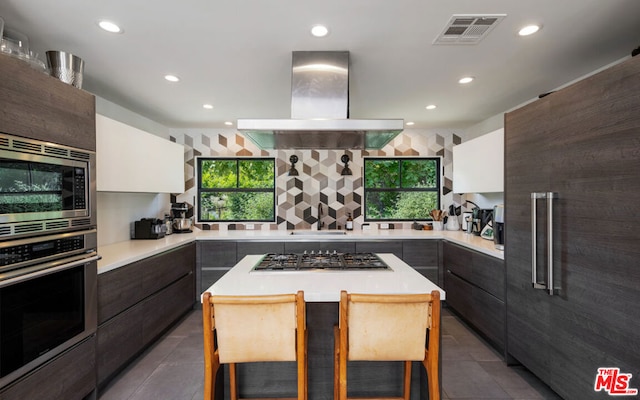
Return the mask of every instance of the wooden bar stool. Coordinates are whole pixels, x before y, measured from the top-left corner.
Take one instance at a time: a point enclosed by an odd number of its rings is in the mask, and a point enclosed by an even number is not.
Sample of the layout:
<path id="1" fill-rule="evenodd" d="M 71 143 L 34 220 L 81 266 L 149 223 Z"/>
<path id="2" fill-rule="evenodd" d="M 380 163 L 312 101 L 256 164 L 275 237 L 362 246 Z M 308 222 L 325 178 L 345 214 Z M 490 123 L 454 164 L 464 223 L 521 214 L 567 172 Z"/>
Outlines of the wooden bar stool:
<path id="1" fill-rule="evenodd" d="M 339 311 L 339 326 L 334 326 L 334 399 L 339 400 L 347 400 L 347 361 L 361 360 L 366 361 L 404 361 L 404 380 L 402 396 L 389 398 L 406 400 L 410 399 L 411 369 L 412 361 L 421 361 L 427 371 L 429 400 L 440 400 L 439 373 L 440 330 L 440 291 L 434 291 L 429 294 L 392 295 L 350 294 L 342 290 Z M 428 331 L 428 344 L 426 339 Z"/>
<path id="2" fill-rule="evenodd" d="M 222 364 L 229 364 L 230 400 L 238 400 L 238 388 L 236 378 L 236 363 L 275 361 L 297 361 L 297 396 L 291 399 L 307 400 L 307 338 L 304 293 L 300 291 L 296 294 L 290 294 L 259 296 L 214 296 L 207 292 L 203 296 L 204 353 L 205 371 L 204 400 L 214 400 L 216 374 Z"/>

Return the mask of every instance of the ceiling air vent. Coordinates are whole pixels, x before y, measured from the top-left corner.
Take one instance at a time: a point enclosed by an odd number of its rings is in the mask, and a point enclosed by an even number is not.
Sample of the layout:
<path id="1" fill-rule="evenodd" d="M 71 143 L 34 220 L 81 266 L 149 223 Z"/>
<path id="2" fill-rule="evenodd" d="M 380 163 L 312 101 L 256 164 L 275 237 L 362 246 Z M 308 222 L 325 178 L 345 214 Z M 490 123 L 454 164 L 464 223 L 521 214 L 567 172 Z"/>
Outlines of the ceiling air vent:
<path id="1" fill-rule="evenodd" d="M 482 40 L 500 21 L 506 17 L 506 14 L 488 14 L 478 15 L 454 14 L 439 35 L 432 44 L 476 44 Z"/>

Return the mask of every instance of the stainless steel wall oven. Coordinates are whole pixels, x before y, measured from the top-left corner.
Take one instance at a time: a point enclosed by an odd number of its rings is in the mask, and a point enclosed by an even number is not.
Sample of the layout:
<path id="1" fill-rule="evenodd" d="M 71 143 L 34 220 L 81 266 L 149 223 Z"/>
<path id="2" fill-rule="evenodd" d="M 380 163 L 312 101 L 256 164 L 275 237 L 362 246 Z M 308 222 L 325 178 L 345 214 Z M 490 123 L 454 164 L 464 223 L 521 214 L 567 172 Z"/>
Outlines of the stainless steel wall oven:
<path id="1" fill-rule="evenodd" d="M 4 387 L 94 334 L 97 327 L 97 237 L 95 204 L 95 153 L 62 145 L 23 138 L 0 133 L 0 388 Z"/>

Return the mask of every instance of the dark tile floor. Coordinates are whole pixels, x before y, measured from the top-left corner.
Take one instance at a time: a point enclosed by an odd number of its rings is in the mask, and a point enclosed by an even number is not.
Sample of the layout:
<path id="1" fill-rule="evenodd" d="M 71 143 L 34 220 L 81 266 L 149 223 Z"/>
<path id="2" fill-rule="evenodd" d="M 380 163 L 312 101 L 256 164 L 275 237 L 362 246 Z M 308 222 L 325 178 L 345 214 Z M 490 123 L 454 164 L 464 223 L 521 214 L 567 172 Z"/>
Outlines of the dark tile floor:
<path id="1" fill-rule="evenodd" d="M 500 399 L 524 400 L 561 399 L 523 367 L 507 367 L 497 353 L 455 316 L 444 309 L 442 315 L 442 369 L 443 400 Z M 99 400 L 154 400 L 203 399 L 203 357 L 201 315 L 199 310 L 195 310 L 187 316 L 177 325 L 137 359 L 108 385 L 99 395 Z"/>

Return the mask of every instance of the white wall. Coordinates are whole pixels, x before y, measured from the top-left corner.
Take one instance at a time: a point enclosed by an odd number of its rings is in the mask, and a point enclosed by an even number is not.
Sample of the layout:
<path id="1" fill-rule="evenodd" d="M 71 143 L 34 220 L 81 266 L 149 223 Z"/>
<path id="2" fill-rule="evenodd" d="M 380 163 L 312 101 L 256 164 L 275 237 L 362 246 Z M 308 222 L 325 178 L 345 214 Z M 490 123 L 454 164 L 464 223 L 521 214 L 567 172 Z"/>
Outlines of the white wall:
<path id="1" fill-rule="evenodd" d="M 98 192 L 97 198 L 98 236 L 98 246 L 103 246 L 114 243 L 129 240 L 131 225 L 134 221 L 143 218 L 163 218 L 165 213 L 170 213 L 170 194 L 139 193 L 128 193 Z"/>

